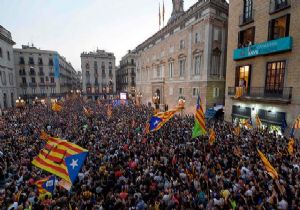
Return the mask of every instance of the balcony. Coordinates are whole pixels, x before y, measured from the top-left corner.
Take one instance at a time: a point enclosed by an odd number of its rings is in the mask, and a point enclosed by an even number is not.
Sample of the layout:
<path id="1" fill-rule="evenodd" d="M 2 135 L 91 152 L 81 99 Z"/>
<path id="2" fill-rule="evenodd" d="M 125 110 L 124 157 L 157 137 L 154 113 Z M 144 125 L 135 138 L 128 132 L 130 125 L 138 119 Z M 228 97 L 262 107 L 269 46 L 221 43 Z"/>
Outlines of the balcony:
<path id="1" fill-rule="evenodd" d="M 251 45 L 247 47 L 241 48 L 234 50 L 233 57 L 234 60 L 240 60 L 259 56 L 271 54 L 284 52 L 289 51 L 291 51 L 293 46 L 293 38 L 291 37 L 285 37 L 283 38 L 282 38 L 265 42 L 252 45 Z"/>
<path id="2" fill-rule="evenodd" d="M 252 10 L 252 12 L 247 18 L 246 15 L 244 13 L 239 16 L 239 26 L 243 26 L 251 23 L 254 22 L 254 18 L 255 10 Z"/>
<path id="3" fill-rule="evenodd" d="M 153 83 L 163 83 L 165 79 L 164 77 L 154 77 L 156 78 L 152 78 L 151 81 Z"/>
<path id="4" fill-rule="evenodd" d="M 56 86 L 56 83 L 54 82 L 50 82 L 52 83 L 48 83 L 48 86 Z"/>
<path id="5" fill-rule="evenodd" d="M 20 69 L 19 74 L 21 76 L 26 76 L 26 71 L 21 71 Z"/>
<path id="6" fill-rule="evenodd" d="M 28 87 L 28 84 L 26 83 L 20 83 L 20 87 L 25 88 L 23 87 Z"/>
<path id="7" fill-rule="evenodd" d="M 43 82 L 39 83 L 39 86 L 47 86 L 47 84 L 45 83 L 41 83 Z"/>
<path id="8" fill-rule="evenodd" d="M 239 98 L 235 100 L 252 101 L 264 102 L 277 103 L 283 103 L 288 104 L 291 102 L 292 98 L 292 92 L 293 88 L 291 87 L 285 87 L 279 90 L 280 89 L 269 90 L 264 87 L 250 87 L 248 91 L 244 91 L 243 95 Z M 234 99 L 234 97 L 236 94 L 236 87 L 228 87 L 228 96 L 229 96 Z"/>
<path id="9" fill-rule="evenodd" d="M 33 82 L 29 83 L 29 86 L 32 87 L 37 87 L 37 83 L 31 83 Z"/>
<path id="10" fill-rule="evenodd" d="M 276 13 L 283 10 L 291 7 L 291 0 L 282 1 L 282 3 L 278 3 L 278 0 L 270 0 L 270 4 L 269 13 L 272 14 Z"/>

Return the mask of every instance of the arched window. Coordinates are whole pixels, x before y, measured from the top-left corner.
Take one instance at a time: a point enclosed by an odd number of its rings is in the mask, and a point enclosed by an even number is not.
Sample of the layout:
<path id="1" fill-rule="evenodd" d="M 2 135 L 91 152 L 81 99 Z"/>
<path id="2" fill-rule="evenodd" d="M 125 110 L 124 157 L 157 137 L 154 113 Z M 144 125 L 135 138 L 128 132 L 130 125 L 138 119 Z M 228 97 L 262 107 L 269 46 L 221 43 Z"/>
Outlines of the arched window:
<path id="1" fill-rule="evenodd" d="M 243 12 L 244 22 L 248 22 L 248 21 L 252 20 L 253 10 L 253 1 L 251 0 L 244 0 L 244 10 Z"/>

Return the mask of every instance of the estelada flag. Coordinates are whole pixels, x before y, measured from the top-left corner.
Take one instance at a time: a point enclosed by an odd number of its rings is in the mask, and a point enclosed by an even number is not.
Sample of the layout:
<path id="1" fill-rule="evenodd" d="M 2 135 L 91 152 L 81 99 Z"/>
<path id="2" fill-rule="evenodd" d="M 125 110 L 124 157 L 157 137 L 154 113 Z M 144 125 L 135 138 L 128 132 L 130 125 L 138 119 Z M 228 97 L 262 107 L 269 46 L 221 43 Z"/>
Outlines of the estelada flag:
<path id="1" fill-rule="evenodd" d="M 43 194 L 47 192 L 53 193 L 53 192 L 55 188 L 55 180 L 56 182 L 55 176 L 48 176 L 48 177 L 41 179 L 35 182 L 36 187 L 37 185 L 38 191 L 41 194 Z"/>
<path id="2" fill-rule="evenodd" d="M 299 117 L 295 120 L 293 128 L 294 126 L 294 129 L 300 129 L 300 116 L 297 116 Z"/>
<path id="3" fill-rule="evenodd" d="M 276 170 L 271 164 L 262 152 L 258 149 L 257 150 L 259 155 L 261 159 L 266 170 L 270 176 L 274 179 L 278 179 L 279 177 L 279 176 Z"/>
<path id="4" fill-rule="evenodd" d="M 256 121 L 256 125 L 258 128 L 261 127 L 262 124 L 260 119 L 258 115 L 255 116 Z"/>
<path id="5" fill-rule="evenodd" d="M 88 154 L 87 150 L 73 143 L 63 140 L 56 138 L 50 137 L 47 142 L 45 148 L 41 150 L 39 154 L 33 159 L 32 164 L 61 178 L 71 183 L 74 183 L 80 170 L 83 165 L 86 158 Z"/>
<path id="6" fill-rule="evenodd" d="M 233 132 L 236 136 L 240 136 L 240 127 L 238 126 L 234 128 Z"/>

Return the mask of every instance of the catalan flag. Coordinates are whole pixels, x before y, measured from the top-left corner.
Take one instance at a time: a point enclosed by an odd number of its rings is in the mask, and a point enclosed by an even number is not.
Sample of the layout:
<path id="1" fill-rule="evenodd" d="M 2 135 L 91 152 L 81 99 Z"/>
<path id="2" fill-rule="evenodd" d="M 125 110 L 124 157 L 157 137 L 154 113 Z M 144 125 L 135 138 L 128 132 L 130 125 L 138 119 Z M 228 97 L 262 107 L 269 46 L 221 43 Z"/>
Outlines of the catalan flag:
<path id="1" fill-rule="evenodd" d="M 62 106 L 60 105 L 56 102 L 55 101 L 52 105 L 52 110 L 55 112 L 61 112 L 62 110 Z"/>
<path id="2" fill-rule="evenodd" d="M 294 125 L 295 130 L 296 129 L 300 129 L 300 116 L 297 116 L 299 117 L 295 120 Z"/>
<path id="3" fill-rule="evenodd" d="M 240 136 L 240 127 L 238 126 L 234 128 L 233 132 L 236 136 Z"/>
<path id="4" fill-rule="evenodd" d="M 292 138 L 290 138 L 288 145 L 288 153 L 292 156 L 294 154 L 294 150 L 295 140 Z"/>
<path id="5" fill-rule="evenodd" d="M 32 164 L 39 168 L 40 168 L 53 174 L 71 183 L 74 183 L 88 153 L 88 151 L 73 143 L 63 140 L 57 138 L 49 137 L 47 142 L 45 148 L 41 150 L 39 154 L 33 159 Z"/>
<path id="6" fill-rule="evenodd" d="M 110 104 L 107 109 L 107 117 L 110 118 L 111 118 L 112 114 L 112 107 Z"/>
<path id="7" fill-rule="evenodd" d="M 262 152 L 258 149 L 258 153 L 261 159 L 266 170 L 270 176 L 274 179 L 278 179 L 279 177 L 279 176 L 276 170 L 275 169 L 268 160 Z"/>
<path id="8" fill-rule="evenodd" d="M 251 119 L 247 119 L 249 120 L 245 120 L 242 124 L 243 126 L 249 129 L 252 129 L 253 128 L 252 124 Z"/>
<path id="9" fill-rule="evenodd" d="M 262 125 L 262 123 L 258 115 L 258 113 L 255 117 L 256 121 L 256 125 L 259 129 Z"/>
<path id="10" fill-rule="evenodd" d="M 48 177 L 41 179 L 35 182 L 36 187 L 37 185 L 38 191 L 41 194 L 43 194 L 47 192 L 53 193 L 53 192 L 55 188 L 55 183 L 56 179 L 55 176 L 48 176 Z"/>
<path id="11" fill-rule="evenodd" d="M 179 109 L 173 109 L 171 110 L 166 112 L 162 112 L 158 113 L 153 116 L 152 117 L 149 122 L 150 127 L 149 129 L 152 133 L 152 131 L 156 131 L 158 130 L 167 122 L 175 115 L 178 110 Z"/>
<path id="12" fill-rule="evenodd" d="M 197 138 L 198 136 L 205 135 L 207 133 L 205 123 L 205 118 L 203 110 L 201 104 L 200 96 L 198 95 L 196 110 L 195 119 L 195 123 L 193 129 L 192 138 Z"/>
<path id="13" fill-rule="evenodd" d="M 49 136 L 45 131 L 41 131 L 40 138 L 41 139 L 47 141 L 49 137 Z"/>
<path id="14" fill-rule="evenodd" d="M 211 145 L 213 145 L 216 139 L 216 135 L 213 129 L 210 129 L 209 143 Z"/>
<path id="15" fill-rule="evenodd" d="M 88 109 L 90 108 L 83 107 L 84 114 L 88 117 L 91 117 L 92 113 L 92 110 Z"/>
<path id="16" fill-rule="evenodd" d="M 236 87 L 236 93 L 234 97 L 236 99 L 237 99 L 243 96 L 243 87 Z"/>

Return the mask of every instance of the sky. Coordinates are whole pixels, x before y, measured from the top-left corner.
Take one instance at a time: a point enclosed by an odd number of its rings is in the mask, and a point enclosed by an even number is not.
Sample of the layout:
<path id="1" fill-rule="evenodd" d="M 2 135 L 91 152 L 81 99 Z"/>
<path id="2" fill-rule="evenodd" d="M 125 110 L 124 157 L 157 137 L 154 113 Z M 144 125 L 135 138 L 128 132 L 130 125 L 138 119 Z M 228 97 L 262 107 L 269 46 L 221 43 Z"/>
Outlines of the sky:
<path id="1" fill-rule="evenodd" d="M 85 52 L 94 51 L 98 48 L 114 53 L 116 57 L 116 65 L 119 65 L 119 61 L 128 51 L 133 49 L 152 35 L 157 32 L 159 28 L 158 19 L 158 8 L 160 3 L 162 8 L 162 0 L 0 0 L 0 24 L 12 33 L 12 37 L 16 44 L 14 47 L 19 48 L 24 44 L 32 43 L 38 48 L 46 50 L 54 50 L 59 52 L 59 54 L 67 58 L 76 70 L 81 70 L 80 53 Z M 165 18 L 166 23 L 172 12 L 172 0 L 164 0 L 166 13 Z M 184 7 L 185 11 L 198 0 L 184 0 Z"/>

